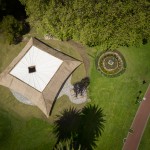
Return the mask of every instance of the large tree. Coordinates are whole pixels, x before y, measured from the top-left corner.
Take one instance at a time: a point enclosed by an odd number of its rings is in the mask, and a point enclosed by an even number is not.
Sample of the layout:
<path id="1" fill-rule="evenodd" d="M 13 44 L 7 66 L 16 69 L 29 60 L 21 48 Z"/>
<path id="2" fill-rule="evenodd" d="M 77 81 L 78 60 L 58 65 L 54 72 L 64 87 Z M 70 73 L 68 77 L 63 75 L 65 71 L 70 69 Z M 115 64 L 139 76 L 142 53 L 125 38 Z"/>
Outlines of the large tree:
<path id="1" fill-rule="evenodd" d="M 20 0 L 0 0 L 0 34 L 3 34 L 3 38 L 4 38 L 11 44 L 16 44 L 20 42 L 22 38 L 22 35 L 26 34 L 30 29 L 29 24 L 24 20 L 27 18 L 25 10 L 25 7 L 18 1 Z"/>
<path id="2" fill-rule="evenodd" d="M 79 121 L 80 117 L 80 111 L 79 111 L 74 108 L 69 108 L 71 109 L 65 109 L 61 114 L 57 116 L 57 120 L 55 120 L 54 125 L 55 123 L 54 132 L 58 140 L 57 141 L 58 144 L 60 141 L 64 141 L 68 140 L 72 138 L 72 136 L 75 137 L 78 129 L 80 120 Z"/>
<path id="3" fill-rule="evenodd" d="M 123 1 L 125 0 L 50 0 L 52 1 L 46 0 L 42 0 L 44 1 L 39 0 L 34 2 L 33 0 L 19 0 L 25 4 L 27 13 L 29 17 L 30 24 L 43 34 L 47 33 L 52 35 L 62 40 L 72 39 L 77 40 L 81 42 L 90 46 L 100 45 L 104 45 L 108 48 L 115 48 L 119 46 L 125 46 L 140 45 L 147 42 L 149 40 L 150 34 L 149 22 L 150 20 L 150 2 L 147 0 L 142 0 L 144 1 L 139 0 L 133 1 L 129 0 Z"/>
<path id="4" fill-rule="evenodd" d="M 104 121 L 105 123 L 104 115 L 102 109 L 95 105 L 87 105 L 80 111 L 75 110 L 77 109 L 72 108 L 68 110 L 66 108 L 58 117 L 54 123 L 55 125 L 54 132 L 58 140 L 55 146 L 56 149 L 61 144 L 64 142 L 69 140 L 70 142 L 69 147 L 70 145 L 70 149 L 74 148 L 75 149 L 87 150 L 91 150 L 96 147 L 96 142 L 97 138 L 101 135 L 104 128 Z"/>
<path id="5" fill-rule="evenodd" d="M 44 27 L 45 21 L 45 14 L 48 9 L 49 9 L 48 6 L 49 0 L 18 0 L 20 1 L 22 5 L 24 5 L 26 9 L 26 13 L 28 17 L 27 20 L 29 22 L 31 27 L 37 30 L 37 32 L 44 34 L 47 33 L 45 26 Z"/>
<path id="6" fill-rule="evenodd" d="M 96 142 L 98 137 L 101 136 L 102 132 L 104 129 L 104 125 L 105 121 L 103 111 L 102 109 L 95 105 L 88 105 L 82 109 L 81 116 L 79 132 L 78 137 L 78 142 L 80 146 L 81 144 L 81 149 L 86 150 L 91 150 L 96 147 Z"/>
<path id="7" fill-rule="evenodd" d="M 10 15 L 6 15 L 8 16 L 4 16 L 2 22 L 0 24 L 1 31 L 4 36 L 9 43 L 12 44 L 18 44 L 16 43 L 20 42 L 24 28 L 24 24 L 20 21 L 19 21 L 14 17 Z"/>

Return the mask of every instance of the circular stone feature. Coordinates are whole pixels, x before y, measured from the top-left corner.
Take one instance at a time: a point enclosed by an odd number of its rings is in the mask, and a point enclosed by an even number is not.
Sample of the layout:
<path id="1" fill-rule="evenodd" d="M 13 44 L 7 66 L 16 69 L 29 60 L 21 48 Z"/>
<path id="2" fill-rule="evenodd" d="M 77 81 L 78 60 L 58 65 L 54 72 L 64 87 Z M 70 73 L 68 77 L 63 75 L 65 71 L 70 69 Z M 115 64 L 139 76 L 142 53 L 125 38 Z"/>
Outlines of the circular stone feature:
<path id="1" fill-rule="evenodd" d="M 117 59 L 116 58 L 112 56 L 109 56 L 105 58 L 104 57 L 103 64 L 107 70 L 109 70 L 114 69 L 118 67 Z"/>
<path id="2" fill-rule="evenodd" d="M 117 76 L 121 74 L 125 71 L 126 65 L 125 59 L 124 58 L 121 53 L 116 50 L 108 50 L 106 51 L 105 51 L 99 54 L 96 61 L 96 65 L 98 70 L 104 75 L 109 77 L 113 77 Z"/>
<path id="3" fill-rule="evenodd" d="M 114 59 L 109 59 L 108 61 L 108 65 L 112 65 L 111 66 L 115 63 Z"/>

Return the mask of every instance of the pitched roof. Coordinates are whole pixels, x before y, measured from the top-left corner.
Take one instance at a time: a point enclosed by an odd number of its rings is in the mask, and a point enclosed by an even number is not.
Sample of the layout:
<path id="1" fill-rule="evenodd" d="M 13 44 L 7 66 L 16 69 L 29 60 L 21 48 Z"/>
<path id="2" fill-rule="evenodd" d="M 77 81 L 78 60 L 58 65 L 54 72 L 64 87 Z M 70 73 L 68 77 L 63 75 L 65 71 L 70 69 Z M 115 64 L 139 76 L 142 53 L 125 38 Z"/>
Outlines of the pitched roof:
<path id="1" fill-rule="evenodd" d="M 31 46 L 31 47 L 28 51 L 23 57 L 16 65 L 11 71 L 10 74 L 16 77 L 24 82 L 28 84 L 36 89 L 41 92 L 45 89 L 46 86 L 57 71 L 63 62 L 63 61 L 45 52 L 34 46 Z"/>
<path id="2" fill-rule="evenodd" d="M 59 93 L 62 87 L 66 80 L 70 75 L 81 63 L 80 61 L 65 54 L 59 51 L 54 49 L 40 41 L 34 38 L 31 38 L 27 44 L 22 50 L 19 54 L 11 63 L 0 75 L 0 85 L 2 85 L 7 87 L 19 93 L 28 99 L 35 105 L 40 108 L 47 117 L 49 116 L 52 107 L 55 100 L 56 100 Z"/>

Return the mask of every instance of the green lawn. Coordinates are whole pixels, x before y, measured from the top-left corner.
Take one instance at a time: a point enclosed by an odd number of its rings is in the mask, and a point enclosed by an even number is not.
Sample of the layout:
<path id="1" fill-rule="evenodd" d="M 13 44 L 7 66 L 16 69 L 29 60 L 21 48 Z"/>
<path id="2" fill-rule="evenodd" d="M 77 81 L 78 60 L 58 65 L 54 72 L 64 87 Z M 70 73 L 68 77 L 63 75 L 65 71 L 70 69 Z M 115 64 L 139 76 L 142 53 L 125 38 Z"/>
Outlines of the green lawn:
<path id="1" fill-rule="evenodd" d="M 136 98 L 140 89 L 142 92 L 141 97 L 141 99 L 148 86 L 150 79 L 150 59 L 149 61 L 150 55 L 150 44 L 139 48 L 121 48 L 119 49 L 125 57 L 127 65 L 127 69 L 124 74 L 118 77 L 114 78 L 107 78 L 102 76 L 95 68 L 94 59 L 93 62 L 93 66 L 91 72 L 91 83 L 89 91 L 89 94 L 91 99 L 91 103 L 93 103 L 97 104 L 101 107 L 103 108 L 104 112 L 106 115 L 106 120 L 105 129 L 103 135 L 99 139 L 97 143 L 98 145 L 97 150 L 101 149 L 104 150 L 119 150 L 122 148 L 123 142 L 123 138 L 125 138 L 127 134 L 132 122 L 139 104 L 135 104 Z M 147 81 L 147 83 L 143 85 L 142 83 L 143 79 Z M 147 148 L 143 149 L 144 150 Z"/>
<path id="2" fill-rule="evenodd" d="M 49 123 L 45 121 L 41 121 L 41 120 L 36 118 L 32 118 L 28 120 L 25 120 L 21 117 L 16 114 L 0 109 L 0 149 L 3 150 L 18 150 L 37 149 L 49 149 L 55 144 L 56 140 L 54 136 L 51 131 L 52 131 L 52 127 Z"/>
<path id="3" fill-rule="evenodd" d="M 106 116 L 106 121 L 104 133 L 102 135 L 98 140 L 97 145 L 98 145 L 97 150 L 121 150 L 123 143 L 123 138 L 126 137 L 129 128 L 131 124 L 139 104 L 135 104 L 136 98 L 138 95 L 138 91 L 141 90 L 142 92 L 141 99 L 145 92 L 149 83 L 150 71 L 150 60 L 149 62 L 150 54 L 150 44 L 139 48 L 121 48 L 119 49 L 125 57 L 127 64 L 127 68 L 126 72 L 122 75 L 118 77 L 114 78 L 108 78 L 104 77 L 95 69 L 94 58 L 96 51 L 98 48 L 87 48 L 88 53 L 90 54 L 91 66 L 91 83 L 89 89 L 89 94 L 92 104 L 97 104 L 102 107 Z M 41 111 L 37 107 L 25 105 L 17 101 L 12 95 L 10 91 L 6 88 L 0 86 L 0 138 L 3 137 L 3 140 L 0 139 L 0 149 L 22 150 L 27 149 L 32 150 L 37 149 L 42 150 L 47 150 L 51 149 L 55 143 L 55 138 L 51 131 L 53 126 L 53 121 L 56 117 L 57 114 L 65 108 L 69 108 L 71 106 L 78 108 L 82 108 L 85 104 L 80 105 L 76 105 L 71 103 L 66 96 L 61 97 L 56 103 L 53 112 L 51 116 L 47 119 Z M 9 46 L 1 36 L 0 38 L 0 73 L 8 65 L 24 46 L 27 42 L 23 42 L 15 46 L 13 45 Z M 81 60 L 80 56 L 75 49 L 66 42 L 64 42 L 49 40 L 51 41 L 44 41 L 53 47 L 60 49 L 64 52 Z M 74 72 L 72 82 L 78 81 L 85 76 L 84 64 L 78 69 Z M 149 137 L 148 132 L 150 128 L 150 122 L 145 133 L 140 146 L 140 150 L 148 149 L 148 141 L 147 137 Z M 147 81 L 147 83 L 143 85 L 142 82 L 143 79 Z M 8 134 L 3 134 L 6 132 Z"/>

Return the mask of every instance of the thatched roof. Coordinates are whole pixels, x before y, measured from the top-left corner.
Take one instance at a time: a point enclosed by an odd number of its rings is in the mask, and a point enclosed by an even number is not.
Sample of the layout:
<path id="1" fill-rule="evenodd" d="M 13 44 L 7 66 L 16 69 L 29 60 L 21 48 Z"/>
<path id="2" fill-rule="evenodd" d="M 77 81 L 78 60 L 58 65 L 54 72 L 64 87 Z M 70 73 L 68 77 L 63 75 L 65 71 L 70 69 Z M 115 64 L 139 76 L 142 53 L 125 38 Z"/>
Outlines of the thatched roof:
<path id="1" fill-rule="evenodd" d="M 52 48 L 40 41 L 34 38 L 31 38 L 27 44 L 19 54 L 11 63 L 0 75 L 0 85 L 2 85 L 11 89 L 19 93 L 25 97 L 42 110 L 44 114 L 48 117 L 51 111 L 51 109 L 62 87 L 66 80 L 72 73 L 81 63 L 80 61 L 73 58 L 59 51 Z M 24 57 L 30 49 L 33 45 L 34 46 L 43 51 L 61 60 L 62 62 L 55 71 L 55 74 L 51 77 L 49 82 L 46 84 L 45 88 L 40 91 L 31 84 L 30 83 L 25 81 L 11 73 L 11 72 L 19 63 Z"/>

